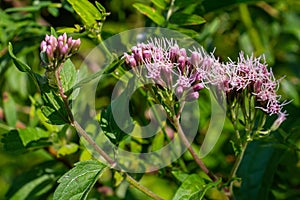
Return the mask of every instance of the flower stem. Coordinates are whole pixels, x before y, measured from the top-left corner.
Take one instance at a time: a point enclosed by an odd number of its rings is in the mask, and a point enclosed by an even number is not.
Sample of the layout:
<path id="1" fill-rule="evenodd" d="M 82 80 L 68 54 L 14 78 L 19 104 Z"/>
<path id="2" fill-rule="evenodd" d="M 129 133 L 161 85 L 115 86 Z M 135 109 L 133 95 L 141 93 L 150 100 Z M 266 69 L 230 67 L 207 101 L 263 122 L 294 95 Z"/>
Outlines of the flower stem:
<path id="1" fill-rule="evenodd" d="M 163 198 L 162 198 L 156 194 L 151 191 L 147 188 L 142 185 L 134 179 L 127 173 L 125 173 L 126 177 L 126 180 L 132 185 L 137 188 L 142 192 L 151 197 L 154 199 L 159 200 L 163 200 Z"/>
<path id="2" fill-rule="evenodd" d="M 198 165 L 213 181 L 217 181 L 218 179 L 214 174 L 209 171 L 209 170 L 205 165 L 202 160 L 201 160 L 193 149 L 185 135 L 179 122 L 179 118 L 177 117 L 176 116 L 173 120 L 174 125 L 177 130 L 178 134 L 180 138 L 184 144 L 188 149 L 195 161 Z"/>
<path id="3" fill-rule="evenodd" d="M 241 152 L 240 153 L 237 157 L 231 172 L 229 177 L 229 181 L 230 180 L 236 176 L 236 173 L 240 165 L 242 160 L 248 144 L 248 141 L 246 141 L 242 146 Z M 233 192 L 233 186 L 235 181 L 232 181 L 230 184 L 230 193 L 232 196 Z"/>
<path id="4" fill-rule="evenodd" d="M 116 167 L 117 163 L 100 147 L 97 144 L 80 125 L 74 118 L 73 114 L 69 106 L 68 99 L 66 98 L 68 98 L 64 93 L 60 76 L 60 67 L 55 73 L 60 94 L 64 102 L 70 121 L 70 125 L 74 127 L 79 134 L 103 157 L 109 164 L 112 167 Z M 127 181 L 136 188 L 150 197 L 156 200 L 163 200 L 163 199 L 153 192 L 147 188 L 142 185 L 127 173 L 125 171 L 126 179 Z"/>

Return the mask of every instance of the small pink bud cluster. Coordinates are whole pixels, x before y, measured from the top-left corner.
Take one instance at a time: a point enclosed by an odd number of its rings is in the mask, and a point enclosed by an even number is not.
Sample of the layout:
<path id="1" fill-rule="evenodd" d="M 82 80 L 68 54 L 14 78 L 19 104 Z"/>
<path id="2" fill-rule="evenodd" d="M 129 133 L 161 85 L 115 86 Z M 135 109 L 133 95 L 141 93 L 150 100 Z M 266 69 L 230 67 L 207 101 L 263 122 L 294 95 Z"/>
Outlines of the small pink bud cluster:
<path id="1" fill-rule="evenodd" d="M 46 35 L 45 39 L 41 42 L 40 46 L 41 56 L 43 63 L 47 68 L 51 70 L 55 70 L 59 65 L 72 55 L 78 51 L 81 42 L 80 39 L 74 40 L 70 37 L 68 38 L 66 33 L 62 34 L 64 35 L 57 36 L 59 37 L 57 38 L 52 35 Z"/>
<path id="2" fill-rule="evenodd" d="M 140 75 L 144 75 L 142 70 L 141 65 L 145 66 L 146 72 L 145 77 L 150 79 L 162 86 L 173 90 L 178 98 L 185 98 L 186 101 L 192 101 L 199 98 L 199 91 L 204 88 L 203 77 L 202 73 L 198 69 L 200 65 L 205 65 L 209 64 L 213 66 L 213 62 L 210 63 L 206 60 L 214 60 L 202 51 L 192 51 L 190 56 L 187 55 L 186 49 L 180 48 L 174 40 L 160 39 L 155 38 L 147 43 L 141 43 L 133 47 L 132 48 L 130 53 L 124 53 L 124 57 L 127 64 L 129 66 Z"/>

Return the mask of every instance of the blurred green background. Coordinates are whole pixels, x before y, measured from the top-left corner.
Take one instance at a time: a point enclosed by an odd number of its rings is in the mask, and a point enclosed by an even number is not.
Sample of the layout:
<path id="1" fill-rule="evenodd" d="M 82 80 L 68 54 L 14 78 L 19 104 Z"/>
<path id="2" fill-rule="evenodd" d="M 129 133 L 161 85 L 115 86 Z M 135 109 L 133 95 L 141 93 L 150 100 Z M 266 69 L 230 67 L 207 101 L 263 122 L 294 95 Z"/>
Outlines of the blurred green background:
<path id="1" fill-rule="evenodd" d="M 245 51 L 249 56 L 253 51 L 255 55 L 265 54 L 269 66 L 277 78 L 283 77 L 279 91 L 283 99 L 292 100 L 286 107 L 289 114 L 288 119 L 283 124 L 281 128 L 262 141 L 260 146 L 256 143 L 249 148 L 249 153 L 241 167 L 241 173 L 249 172 L 249 178 L 255 165 L 264 166 L 262 180 L 255 180 L 261 184 L 261 188 L 268 187 L 267 195 L 269 199 L 300 199 L 300 78 L 300 0 L 259 1 L 227 0 L 223 1 L 209 0 L 177 1 L 178 12 L 186 14 L 186 16 L 197 15 L 205 18 L 205 23 L 181 25 L 179 20 L 174 16 L 172 23 L 161 24 L 160 26 L 176 30 L 188 35 L 204 46 L 207 51 L 215 50 L 215 54 L 222 60 L 235 59 L 241 50 Z M 11 129 L 37 125 L 44 126 L 31 119 L 32 103 L 29 97 L 36 95 L 36 89 L 33 83 L 27 75 L 20 72 L 14 67 L 8 55 L 8 41 L 12 42 L 17 55 L 37 72 L 43 73 L 44 69 L 40 67 L 39 52 L 39 44 L 46 34 L 50 32 L 50 26 L 58 30 L 67 27 L 74 27 L 74 24 L 81 24 L 80 19 L 69 4 L 65 1 L 0 0 L 0 138 Z M 132 4 L 141 3 L 151 6 L 161 15 L 166 17 L 167 11 L 150 1 L 120 0 L 112 0 L 110 1 L 99 1 L 110 13 L 103 25 L 102 35 L 103 39 L 120 32 L 134 28 L 148 26 L 159 26 L 156 22 L 139 12 Z M 0 199 L 4 198 L 4 196 L 15 177 L 31 168 L 42 161 L 54 159 L 42 149 L 37 151 L 33 148 L 25 152 L 0 151 Z M 231 138 L 232 129 L 229 122 L 225 125 L 222 136 L 213 151 L 204 161 L 212 171 L 221 176 L 228 174 L 233 161 L 233 151 L 229 142 Z M 177 187 L 176 184 L 165 178 L 147 176 L 141 181 L 168 199 L 172 197 Z M 90 47 L 96 45 L 95 41 L 84 34 L 82 38 L 84 44 L 75 60 L 79 64 Z M 199 133 L 195 144 L 200 144 L 209 122 L 209 113 L 204 112 L 199 126 Z M 100 95 L 98 100 L 105 106 L 110 90 Z M 132 193 L 137 199 L 146 198 L 133 189 Z M 251 186 L 244 188 L 241 192 L 251 192 Z M 200 108 L 208 105 L 200 103 Z M 103 88 L 109 88 L 108 82 Z M 8 112 L 5 108 L 10 108 L 12 112 Z M 247 194 L 240 196 L 246 198 Z M 5 149 L 1 143 L 1 149 Z M 267 146 L 267 150 L 261 146 Z M 78 32 L 77 36 L 81 36 Z"/>

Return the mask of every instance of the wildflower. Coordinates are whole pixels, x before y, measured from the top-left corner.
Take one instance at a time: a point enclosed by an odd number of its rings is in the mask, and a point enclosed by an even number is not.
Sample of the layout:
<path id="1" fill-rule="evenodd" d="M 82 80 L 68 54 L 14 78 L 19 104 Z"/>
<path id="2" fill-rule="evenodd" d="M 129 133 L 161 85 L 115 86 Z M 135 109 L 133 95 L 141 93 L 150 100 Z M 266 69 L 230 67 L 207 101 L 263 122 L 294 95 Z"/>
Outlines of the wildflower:
<path id="1" fill-rule="evenodd" d="M 204 60 L 206 65 L 213 64 L 214 59 L 208 58 L 211 57 L 204 53 L 204 50 L 190 50 L 191 56 L 189 57 L 186 52 L 186 49 L 178 47 L 180 46 L 174 40 L 160 39 L 155 38 L 145 43 L 141 43 L 136 46 L 132 47 L 130 53 L 124 53 L 125 61 L 129 67 L 131 67 L 137 74 L 142 75 L 142 69 L 146 70 L 146 74 L 143 78 L 147 78 L 162 86 L 169 88 L 175 93 L 178 98 L 183 98 L 188 95 L 190 96 L 186 99 L 198 99 L 199 94 L 195 94 L 200 90 L 204 88 L 203 76 L 198 69 Z"/>
<path id="2" fill-rule="evenodd" d="M 229 62 L 220 64 L 216 69 L 212 69 L 210 76 L 210 83 L 221 86 L 225 90 L 227 97 L 228 104 L 231 105 L 232 101 L 237 97 L 237 93 L 241 93 L 244 91 L 250 95 L 255 97 L 256 103 L 256 108 L 260 109 L 269 115 L 277 114 L 281 120 L 281 121 L 286 119 L 281 116 L 286 116 L 285 111 L 282 112 L 283 106 L 287 104 L 286 102 L 280 103 L 280 95 L 277 95 L 277 90 L 279 86 L 279 80 L 276 80 L 272 72 L 272 70 L 268 71 L 266 62 L 264 57 L 259 57 L 255 58 L 253 55 L 250 57 L 245 57 L 243 53 L 241 52 L 238 59 L 238 62 L 234 62 L 230 60 Z"/>
<path id="3" fill-rule="evenodd" d="M 47 67 L 48 70 L 53 71 L 63 62 L 72 55 L 78 51 L 81 42 L 80 39 L 75 40 L 71 37 L 67 37 L 66 33 L 62 34 L 64 35 L 57 36 L 59 37 L 57 38 L 52 35 L 46 35 L 44 40 L 42 41 L 40 45 L 40 49 L 41 53 L 40 53 L 43 64 Z"/>

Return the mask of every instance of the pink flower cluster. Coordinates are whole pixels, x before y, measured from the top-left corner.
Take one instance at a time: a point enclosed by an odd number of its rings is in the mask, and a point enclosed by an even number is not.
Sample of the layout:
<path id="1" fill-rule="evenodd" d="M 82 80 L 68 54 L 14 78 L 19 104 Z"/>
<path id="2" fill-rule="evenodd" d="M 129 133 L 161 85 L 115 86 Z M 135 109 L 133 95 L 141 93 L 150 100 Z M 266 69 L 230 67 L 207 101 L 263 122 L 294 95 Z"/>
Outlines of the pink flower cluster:
<path id="1" fill-rule="evenodd" d="M 169 89 L 173 90 L 178 98 L 185 98 L 188 102 L 199 98 L 199 91 L 204 88 L 203 78 L 201 73 L 196 69 L 200 64 L 200 62 L 208 58 L 204 51 L 192 51 L 190 56 L 187 55 L 186 49 L 180 48 L 174 40 L 158 39 L 156 38 L 148 43 L 141 43 L 136 46 L 132 47 L 131 52 L 123 54 L 126 62 L 138 75 L 143 76 L 152 80 L 158 84 Z M 145 66 L 145 68 L 138 67 L 141 65 Z M 146 74 L 144 74 L 144 69 L 146 70 Z"/>
<path id="2" fill-rule="evenodd" d="M 66 33 L 62 34 L 64 35 L 57 36 L 59 37 L 57 38 L 52 35 L 46 35 L 44 40 L 42 41 L 40 45 L 41 55 L 42 60 L 45 65 L 52 70 L 55 70 L 61 62 L 62 62 L 68 58 L 73 54 L 78 51 L 81 42 L 80 39 L 74 40 L 70 37 L 68 38 Z"/>
<path id="3" fill-rule="evenodd" d="M 189 50 L 190 56 L 187 55 L 186 49 L 181 48 L 177 45 L 176 41 L 164 39 L 159 39 L 155 38 L 147 43 L 141 43 L 136 46 L 132 47 L 131 52 L 124 54 L 125 62 L 139 75 L 148 78 L 163 86 L 174 89 L 176 95 L 186 94 L 186 99 L 194 100 L 199 98 L 199 91 L 209 84 L 217 86 L 225 92 L 227 96 L 231 95 L 236 95 L 246 90 L 251 95 L 255 96 L 256 100 L 256 107 L 262 110 L 269 115 L 278 114 L 281 121 L 285 120 L 286 115 L 286 111 L 283 111 L 283 107 L 287 102 L 280 103 L 280 96 L 276 94 L 279 84 L 279 80 L 276 80 L 271 70 L 268 70 L 264 57 L 246 57 L 241 52 L 237 62 L 230 61 L 226 63 L 222 63 L 211 54 L 207 54 L 203 49 Z M 145 75 L 142 69 L 147 70 Z"/>
<path id="4" fill-rule="evenodd" d="M 257 58 L 252 55 L 251 57 L 245 57 L 244 53 L 240 53 L 239 57 L 237 62 L 230 61 L 226 63 L 215 65 L 219 67 L 212 68 L 208 73 L 209 78 L 210 76 L 211 83 L 222 87 L 225 91 L 227 95 L 236 95 L 247 89 L 248 92 L 256 97 L 256 101 L 257 107 L 265 112 L 270 115 L 277 114 L 281 115 L 282 119 L 285 115 L 286 117 L 286 112 L 282 110 L 283 106 L 287 104 L 287 102 L 280 103 L 281 96 L 276 94 L 277 90 L 279 86 L 279 80 L 276 80 L 271 70 L 269 71 L 264 57 L 261 56 Z"/>

